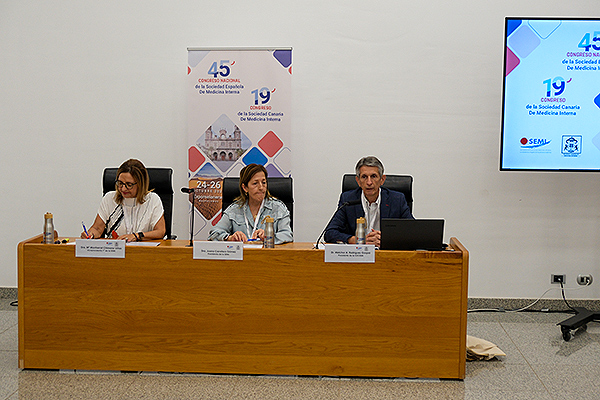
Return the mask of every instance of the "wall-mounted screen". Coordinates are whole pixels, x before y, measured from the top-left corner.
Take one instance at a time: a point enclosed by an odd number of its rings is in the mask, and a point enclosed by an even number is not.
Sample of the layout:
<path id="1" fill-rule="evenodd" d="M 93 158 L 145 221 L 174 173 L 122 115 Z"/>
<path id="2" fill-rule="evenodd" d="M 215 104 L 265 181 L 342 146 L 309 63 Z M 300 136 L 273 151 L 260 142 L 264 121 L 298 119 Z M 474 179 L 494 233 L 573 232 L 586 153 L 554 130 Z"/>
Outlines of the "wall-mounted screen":
<path id="1" fill-rule="evenodd" d="M 505 22 L 505 40 L 503 104 L 500 161 L 500 170 L 577 171 L 600 171 L 600 19 L 520 18 L 506 17 Z"/>

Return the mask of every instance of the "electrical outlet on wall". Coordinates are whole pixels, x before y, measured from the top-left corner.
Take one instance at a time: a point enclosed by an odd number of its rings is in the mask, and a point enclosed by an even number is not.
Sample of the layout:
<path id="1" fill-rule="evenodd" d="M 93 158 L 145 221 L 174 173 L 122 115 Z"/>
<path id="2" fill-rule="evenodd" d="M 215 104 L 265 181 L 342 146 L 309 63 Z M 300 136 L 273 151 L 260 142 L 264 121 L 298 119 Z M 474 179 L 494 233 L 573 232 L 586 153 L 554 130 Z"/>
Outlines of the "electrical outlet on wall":
<path id="1" fill-rule="evenodd" d="M 584 286 L 588 286 L 592 284 L 593 280 L 593 279 L 592 275 L 587 275 L 580 274 L 577 278 L 577 283 L 580 285 Z"/>

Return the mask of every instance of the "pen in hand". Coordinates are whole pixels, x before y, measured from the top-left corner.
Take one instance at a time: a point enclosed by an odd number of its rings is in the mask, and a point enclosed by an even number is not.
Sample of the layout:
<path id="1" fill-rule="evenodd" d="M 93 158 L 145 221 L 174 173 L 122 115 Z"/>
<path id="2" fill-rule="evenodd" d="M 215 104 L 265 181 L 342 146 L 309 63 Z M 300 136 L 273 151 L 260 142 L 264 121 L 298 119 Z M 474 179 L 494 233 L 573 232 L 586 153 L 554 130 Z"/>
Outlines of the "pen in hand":
<path id="1" fill-rule="evenodd" d="M 82 225 L 84 232 L 89 240 L 90 236 L 87 230 L 83 221 L 82 220 Z"/>

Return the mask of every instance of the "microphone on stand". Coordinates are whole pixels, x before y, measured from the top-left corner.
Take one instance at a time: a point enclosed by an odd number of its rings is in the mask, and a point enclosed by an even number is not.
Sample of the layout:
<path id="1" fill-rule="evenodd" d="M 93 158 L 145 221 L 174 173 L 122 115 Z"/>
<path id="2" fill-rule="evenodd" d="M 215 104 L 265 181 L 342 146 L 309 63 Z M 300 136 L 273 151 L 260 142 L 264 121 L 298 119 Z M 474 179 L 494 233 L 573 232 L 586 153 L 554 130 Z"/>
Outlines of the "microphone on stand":
<path id="1" fill-rule="evenodd" d="M 336 210 L 333 214 L 326 226 L 319 237 L 318 238 L 315 244 L 314 249 L 318 249 L 318 245 L 321 238 L 325 233 L 327 229 L 327 228 L 333 219 L 337 212 L 344 208 L 348 206 L 352 206 L 354 205 L 361 204 L 361 200 L 355 200 L 351 201 L 348 201 L 341 204 Z"/>
<path id="2" fill-rule="evenodd" d="M 182 193 L 192 194 L 192 206 L 190 216 L 190 241 L 188 245 L 185 247 L 193 247 L 193 238 L 194 222 L 195 200 L 195 193 L 194 195 L 195 190 L 194 188 L 182 187 L 181 190 Z"/>

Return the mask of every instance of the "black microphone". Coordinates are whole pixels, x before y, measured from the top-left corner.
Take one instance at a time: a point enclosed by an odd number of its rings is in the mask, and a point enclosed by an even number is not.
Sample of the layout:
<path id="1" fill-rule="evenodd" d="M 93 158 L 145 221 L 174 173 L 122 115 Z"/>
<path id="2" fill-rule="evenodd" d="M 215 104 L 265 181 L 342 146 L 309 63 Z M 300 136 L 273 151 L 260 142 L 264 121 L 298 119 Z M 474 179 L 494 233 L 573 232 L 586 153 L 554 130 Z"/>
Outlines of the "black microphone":
<path id="1" fill-rule="evenodd" d="M 190 239 L 189 244 L 185 247 L 193 247 L 193 239 L 194 223 L 195 201 L 195 195 L 192 195 L 192 203 L 190 215 Z M 195 192 L 195 188 L 182 187 L 180 192 L 184 193 L 191 194 Z"/>
<path id="2" fill-rule="evenodd" d="M 339 210 L 348 206 L 352 206 L 355 205 L 360 204 L 363 202 L 360 200 L 354 200 L 352 201 L 348 201 L 341 204 L 336 210 L 333 214 L 326 226 L 325 228 L 320 235 L 315 244 L 314 249 L 318 249 L 318 245 L 321 238 L 324 234 L 326 232 L 327 228 Z"/>

